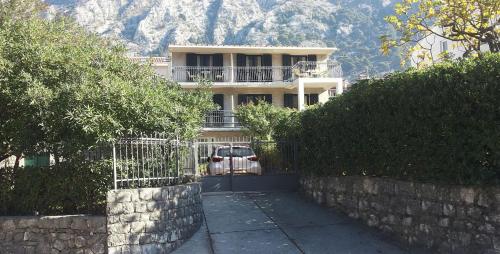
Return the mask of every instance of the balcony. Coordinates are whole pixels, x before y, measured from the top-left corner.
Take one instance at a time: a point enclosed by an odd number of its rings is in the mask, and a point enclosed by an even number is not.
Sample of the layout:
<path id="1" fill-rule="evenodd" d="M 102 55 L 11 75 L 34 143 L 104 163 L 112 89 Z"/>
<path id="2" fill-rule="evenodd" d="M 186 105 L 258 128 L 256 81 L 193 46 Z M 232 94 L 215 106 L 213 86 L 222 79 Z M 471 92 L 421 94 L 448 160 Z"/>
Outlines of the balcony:
<path id="1" fill-rule="evenodd" d="M 222 128 L 227 129 L 238 129 L 242 127 L 242 126 L 239 122 L 234 114 L 234 112 L 230 110 L 215 110 L 208 112 L 205 116 L 205 120 L 203 125 L 204 129 L 218 129 Z"/>
<path id="2" fill-rule="evenodd" d="M 200 79 L 208 80 L 214 82 L 227 82 L 236 83 L 259 82 L 263 83 L 274 82 L 292 82 L 296 79 L 305 77 L 312 78 L 342 78 L 342 73 L 341 66 L 336 62 L 305 62 L 300 62 L 293 66 L 268 66 L 246 67 L 226 67 L 176 66 L 172 67 L 172 77 L 174 81 L 181 82 L 196 82 Z"/>

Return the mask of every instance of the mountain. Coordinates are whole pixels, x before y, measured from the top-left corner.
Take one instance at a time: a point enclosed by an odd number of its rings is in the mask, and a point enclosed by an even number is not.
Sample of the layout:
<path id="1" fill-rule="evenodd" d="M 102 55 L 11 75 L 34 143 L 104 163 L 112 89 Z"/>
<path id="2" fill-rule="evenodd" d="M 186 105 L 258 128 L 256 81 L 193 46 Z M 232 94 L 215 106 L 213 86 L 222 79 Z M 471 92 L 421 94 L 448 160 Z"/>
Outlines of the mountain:
<path id="1" fill-rule="evenodd" d="M 352 78 L 368 70 L 371 75 L 388 72 L 399 68 L 399 59 L 397 55 L 381 56 L 379 52 L 379 36 L 392 30 L 382 18 L 393 11 L 393 0 L 45 0 L 49 5 L 49 13 L 62 13 L 74 17 L 76 21 L 91 31 L 106 36 L 122 40 L 128 47 L 130 51 L 142 55 L 163 55 L 169 44 L 202 44 L 300 46 L 326 46 L 340 48 L 332 57 L 340 62 L 347 77 Z"/>

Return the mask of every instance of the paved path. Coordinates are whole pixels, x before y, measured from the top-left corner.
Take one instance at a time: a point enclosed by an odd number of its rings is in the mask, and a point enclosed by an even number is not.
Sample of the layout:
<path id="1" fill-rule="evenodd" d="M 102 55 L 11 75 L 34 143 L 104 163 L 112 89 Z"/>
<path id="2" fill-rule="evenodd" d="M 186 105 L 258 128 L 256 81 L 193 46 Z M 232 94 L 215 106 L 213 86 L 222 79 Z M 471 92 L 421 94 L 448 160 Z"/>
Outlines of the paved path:
<path id="1" fill-rule="evenodd" d="M 416 252 L 403 250 L 393 243 L 385 241 L 376 236 L 374 231 L 343 215 L 305 200 L 295 193 L 219 193 L 215 194 L 204 194 L 203 199 L 203 206 L 206 220 L 199 231 L 186 243 L 173 253 L 178 254 L 189 254 L 193 253 L 202 254 L 218 254 L 235 253 L 239 254 L 254 253 L 262 254 L 269 253 L 299 253 L 358 254 L 385 253 L 389 254 L 412 253 Z"/>

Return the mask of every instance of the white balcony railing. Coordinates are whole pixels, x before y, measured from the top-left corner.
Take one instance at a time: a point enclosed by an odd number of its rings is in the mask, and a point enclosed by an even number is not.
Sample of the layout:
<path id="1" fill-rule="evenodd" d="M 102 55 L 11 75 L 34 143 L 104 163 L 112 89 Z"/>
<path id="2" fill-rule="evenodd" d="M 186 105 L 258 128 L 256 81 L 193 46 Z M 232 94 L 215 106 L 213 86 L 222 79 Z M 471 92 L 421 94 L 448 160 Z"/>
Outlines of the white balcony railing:
<path id="1" fill-rule="evenodd" d="M 342 77 L 342 73 L 341 66 L 335 62 L 305 62 L 300 62 L 293 66 L 269 66 L 247 67 L 206 67 L 176 66 L 172 68 L 172 77 L 174 81 L 181 82 L 196 82 L 199 78 L 217 82 L 291 82 L 300 77 L 323 78 L 338 78 Z"/>
<path id="2" fill-rule="evenodd" d="M 195 67 L 189 66 L 176 66 L 172 68 L 172 77 L 174 81 L 183 82 L 193 82 L 197 81 L 201 79 L 209 80 L 215 82 L 230 82 L 230 77 L 231 67 L 207 67 L 193 66 Z"/>
<path id="3" fill-rule="evenodd" d="M 206 113 L 203 127 L 206 128 L 239 128 L 242 126 L 241 125 L 234 114 L 234 112 L 230 110 L 216 110 Z"/>

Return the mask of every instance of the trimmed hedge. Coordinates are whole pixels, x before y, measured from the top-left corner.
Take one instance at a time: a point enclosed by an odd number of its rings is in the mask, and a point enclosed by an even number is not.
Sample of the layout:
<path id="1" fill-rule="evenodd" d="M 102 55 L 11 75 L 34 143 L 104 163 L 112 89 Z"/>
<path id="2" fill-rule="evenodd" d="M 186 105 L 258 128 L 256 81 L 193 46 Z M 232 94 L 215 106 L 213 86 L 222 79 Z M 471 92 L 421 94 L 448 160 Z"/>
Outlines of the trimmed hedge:
<path id="1" fill-rule="evenodd" d="M 301 168 L 306 174 L 327 175 L 359 175 L 382 176 L 411 180 L 442 182 L 453 184 L 500 184 L 500 54 L 490 54 L 481 59 L 472 59 L 438 65 L 422 70 L 410 70 L 391 75 L 383 79 L 362 81 L 354 85 L 350 91 L 342 96 L 334 98 L 322 106 L 304 111 L 301 116 L 301 130 L 299 136 L 301 144 Z"/>
<path id="2" fill-rule="evenodd" d="M 38 212 L 41 215 L 80 214 L 95 214 L 93 215 L 105 214 L 106 202 L 106 193 L 112 186 L 112 178 L 111 163 L 108 161 L 92 162 L 73 161 L 65 161 L 50 167 L 20 167 L 15 170 L 11 168 L 0 168 L 0 215 L 33 215 Z"/>

